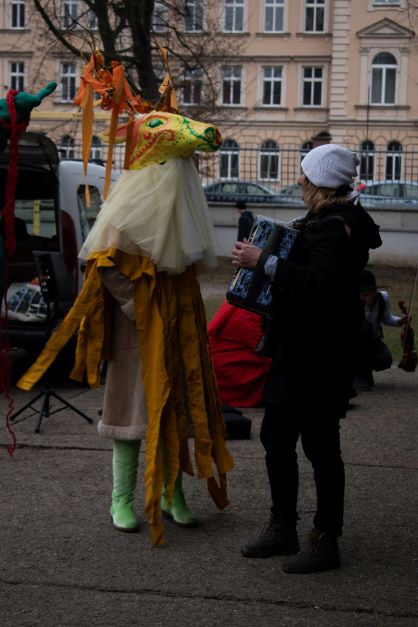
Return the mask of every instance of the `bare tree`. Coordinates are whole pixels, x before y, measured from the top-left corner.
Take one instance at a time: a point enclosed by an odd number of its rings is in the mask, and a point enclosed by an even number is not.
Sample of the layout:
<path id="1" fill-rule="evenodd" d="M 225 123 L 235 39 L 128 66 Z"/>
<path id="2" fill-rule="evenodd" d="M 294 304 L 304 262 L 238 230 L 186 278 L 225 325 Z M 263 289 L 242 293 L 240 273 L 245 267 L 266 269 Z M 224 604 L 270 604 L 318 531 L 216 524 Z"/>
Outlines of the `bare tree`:
<path id="1" fill-rule="evenodd" d="M 204 4 L 178 0 L 84 0 L 77 3 L 77 13 L 73 14 L 74 5 L 60 0 L 34 0 L 34 5 L 55 39 L 71 54 L 78 58 L 83 57 L 86 61 L 95 47 L 101 48 L 107 62 L 117 60 L 122 63 L 129 81 L 134 91 L 150 101 L 157 101 L 159 97 L 158 89 L 163 73 L 158 49 L 161 45 L 169 49 L 170 66 L 175 86 L 186 98 L 190 115 L 198 114 L 201 118 L 212 114 L 217 107 L 219 88 L 219 64 L 237 55 L 239 44 L 227 41 L 220 31 L 219 16 L 213 6 L 205 16 L 200 8 Z"/>

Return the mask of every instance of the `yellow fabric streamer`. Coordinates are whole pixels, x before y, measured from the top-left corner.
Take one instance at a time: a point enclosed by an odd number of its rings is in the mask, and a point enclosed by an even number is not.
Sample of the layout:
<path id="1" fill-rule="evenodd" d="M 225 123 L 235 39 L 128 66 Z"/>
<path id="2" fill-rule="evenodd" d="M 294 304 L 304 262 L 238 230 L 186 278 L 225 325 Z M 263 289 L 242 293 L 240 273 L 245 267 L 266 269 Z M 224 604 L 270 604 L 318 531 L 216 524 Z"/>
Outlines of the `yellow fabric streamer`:
<path id="1" fill-rule="evenodd" d="M 79 330 L 75 365 L 70 377 L 81 382 L 86 375 L 91 388 L 100 385 L 99 370 L 103 354 L 106 300 L 98 271 L 100 267 L 114 266 L 135 284 L 135 309 L 139 349 L 143 363 L 148 365 L 143 370 L 143 382 L 146 398 L 148 416 L 145 481 L 145 508 L 151 528 L 151 537 L 154 544 L 164 543 L 164 531 L 161 519 L 160 501 L 163 483 L 168 483 L 168 493 L 172 494 L 178 469 L 194 474 L 188 444 L 188 419 L 191 418 L 195 444 L 195 463 L 198 476 L 207 479 L 209 493 L 220 510 L 228 505 L 226 475 L 233 467 L 233 461 L 225 442 L 226 433 L 207 338 L 207 323 L 194 266 L 189 266 L 182 274 L 172 275 L 158 271 L 148 257 L 128 254 L 114 248 L 92 255 L 88 262 L 85 285 L 67 316 L 51 337 L 38 359 L 18 382 L 17 386 L 28 391 L 37 382 L 73 334 Z M 218 482 L 214 476 L 214 469 L 218 476 Z"/>

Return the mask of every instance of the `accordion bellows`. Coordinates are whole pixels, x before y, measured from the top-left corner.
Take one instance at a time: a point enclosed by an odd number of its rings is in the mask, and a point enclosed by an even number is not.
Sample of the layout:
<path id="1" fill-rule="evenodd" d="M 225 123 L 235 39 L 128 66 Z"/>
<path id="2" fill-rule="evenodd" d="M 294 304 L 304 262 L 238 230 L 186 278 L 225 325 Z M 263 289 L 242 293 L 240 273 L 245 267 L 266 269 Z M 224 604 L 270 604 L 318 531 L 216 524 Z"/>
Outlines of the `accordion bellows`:
<path id="1" fill-rule="evenodd" d="M 271 279 L 264 274 L 264 264 L 270 254 L 283 259 L 287 258 L 300 232 L 286 224 L 264 216 L 257 215 L 249 238 L 249 242 L 263 249 L 262 266 L 255 269 L 249 269 L 239 268 L 227 291 L 226 296 L 227 301 L 233 305 L 258 313 L 266 317 L 270 316 L 272 298 L 271 291 Z"/>

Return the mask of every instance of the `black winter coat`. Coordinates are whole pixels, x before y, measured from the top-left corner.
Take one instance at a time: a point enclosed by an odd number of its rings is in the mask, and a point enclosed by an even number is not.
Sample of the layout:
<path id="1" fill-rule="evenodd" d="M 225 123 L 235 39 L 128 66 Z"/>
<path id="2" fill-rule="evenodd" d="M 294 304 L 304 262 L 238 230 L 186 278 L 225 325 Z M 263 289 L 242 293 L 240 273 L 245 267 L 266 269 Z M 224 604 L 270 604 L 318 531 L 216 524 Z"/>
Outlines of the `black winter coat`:
<path id="1" fill-rule="evenodd" d="M 381 246 L 379 228 L 361 206 L 350 204 L 330 206 L 317 216 L 310 213 L 298 223 L 300 234 L 287 259 L 279 259 L 275 278 L 272 284 L 273 306 L 273 320 L 268 346 L 273 359 L 266 391 L 266 402 L 292 408 L 311 410 L 330 416 L 343 417 L 346 411 L 352 383 L 354 348 L 361 320 L 358 295 L 360 275 L 368 260 L 369 249 Z M 350 231 L 348 236 L 346 225 Z"/>

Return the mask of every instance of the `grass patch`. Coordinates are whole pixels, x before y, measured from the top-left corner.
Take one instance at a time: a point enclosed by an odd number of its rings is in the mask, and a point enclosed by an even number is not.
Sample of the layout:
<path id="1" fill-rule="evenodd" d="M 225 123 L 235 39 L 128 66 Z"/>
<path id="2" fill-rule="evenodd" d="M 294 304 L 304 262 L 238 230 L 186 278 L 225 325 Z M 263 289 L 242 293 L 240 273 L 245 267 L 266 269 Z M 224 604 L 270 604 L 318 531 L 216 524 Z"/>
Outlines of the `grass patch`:
<path id="1" fill-rule="evenodd" d="M 389 293 L 392 312 L 396 315 L 401 315 L 398 303 L 399 300 L 404 300 L 407 308 L 408 307 L 416 271 L 414 267 L 396 267 L 376 265 L 368 267 L 376 276 L 377 284 Z M 230 259 L 222 258 L 216 271 L 205 275 L 201 277 L 202 282 L 211 285 L 216 285 L 226 290 L 233 276 Z M 392 353 L 395 365 L 402 357 L 402 347 L 400 341 L 400 329 L 384 326 L 384 340 Z M 225 298 L 223 296 L 208 296 L 205 300 L 207 318 L 209 322 Z M 418 330 L 418 284 L 411 305 L 412 326 L 417 325 Z"/>

